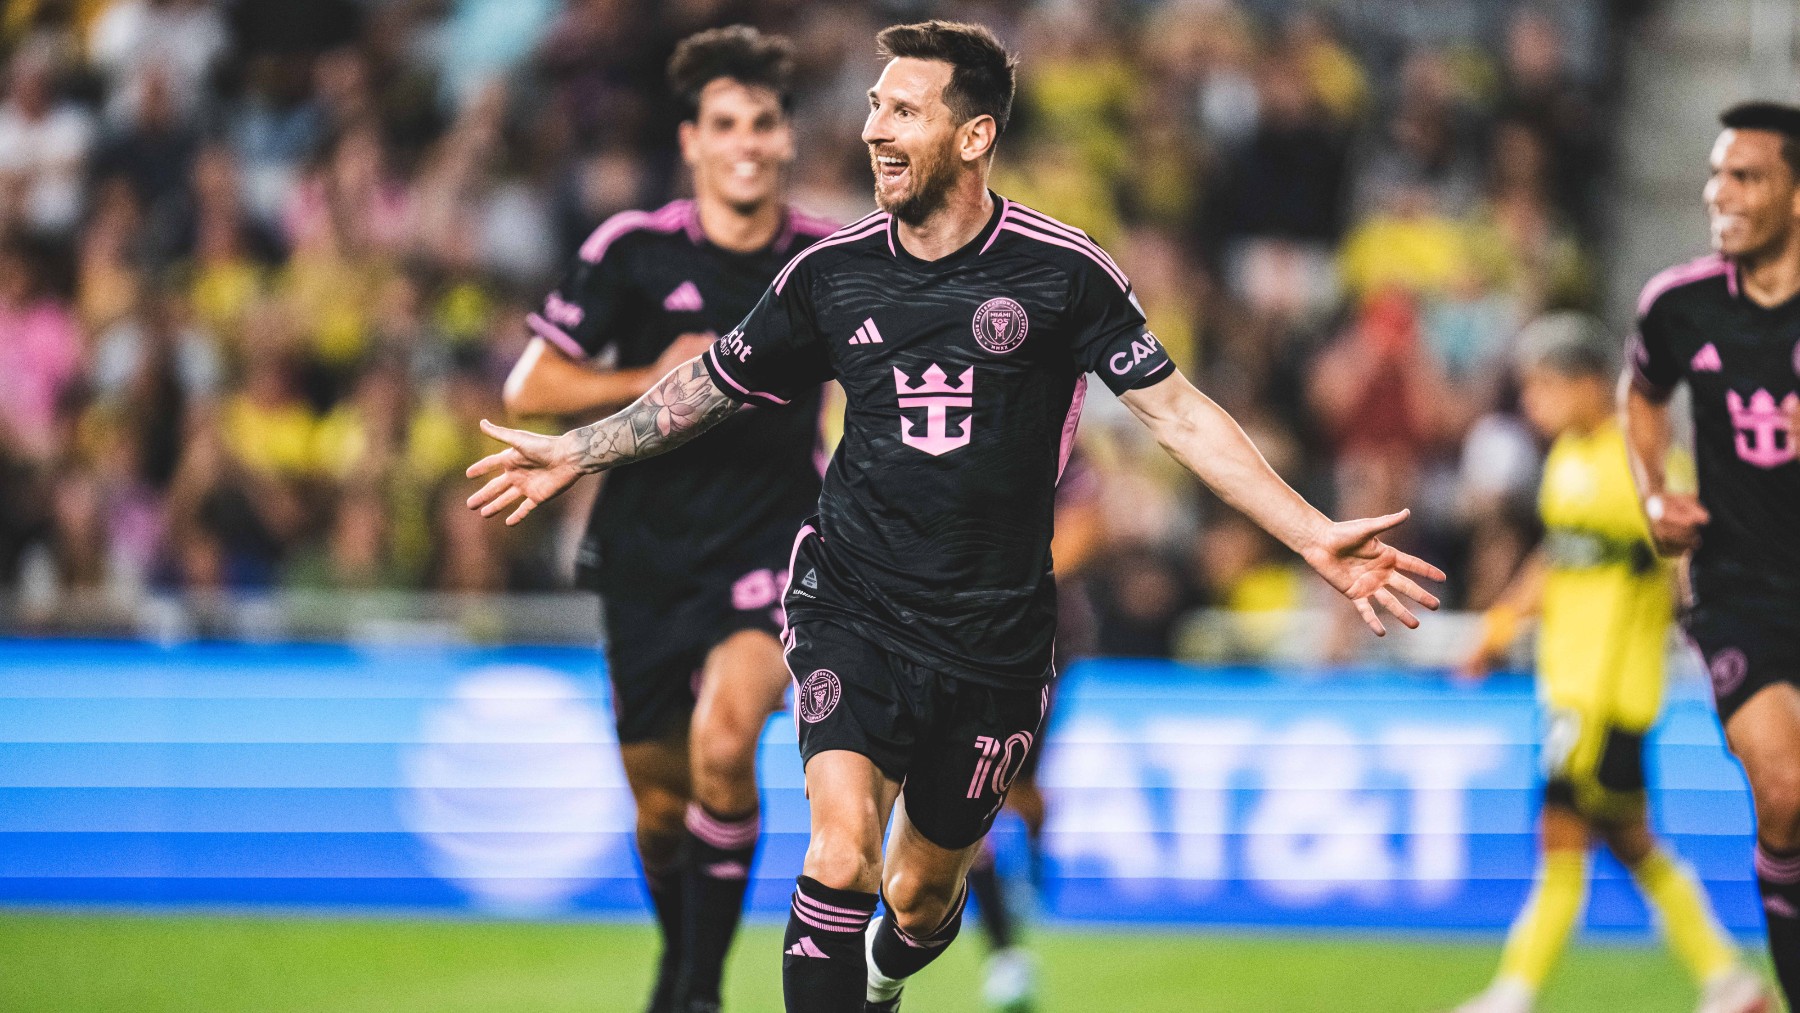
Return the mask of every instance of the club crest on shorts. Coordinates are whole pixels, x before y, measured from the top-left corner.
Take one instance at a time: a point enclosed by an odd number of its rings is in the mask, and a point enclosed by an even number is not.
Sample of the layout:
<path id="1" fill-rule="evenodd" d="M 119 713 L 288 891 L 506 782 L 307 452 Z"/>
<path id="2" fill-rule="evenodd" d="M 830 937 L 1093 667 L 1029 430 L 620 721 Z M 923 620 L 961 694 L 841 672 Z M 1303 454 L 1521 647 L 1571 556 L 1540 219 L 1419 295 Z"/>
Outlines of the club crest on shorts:
<path id="1" fill-rule="evenodd" d="M 1029 322 L 1024 308 L 1016 301 L 1007 297 L 996 297 L 985 302 L 975 311 L 972 324 L 973 334 L 978 344 L 987 351 L 999 354 L 1008 353 L 1021 345 L 1028 334 Z"/>
<path id="2" fill-rule="evenodd" d="M 1720 698 L 1729 695 L 1740 687 L 1748 674 L 1748 665 L 1747 658 L 1743 651 L 1733 646 L 1722 650 L 1714 655 L 1709 666 L 1709 671 L 1715 692 Z"/>
<path id="3" fill-rule="evenodd" d="M 799 685 L 796 695 L 796 707 L 800 718 L 807 723 L 816 723 L 831 715 L 841 698 L 841 682 L 835 673 L 826 669 L 812 671 Z"/>

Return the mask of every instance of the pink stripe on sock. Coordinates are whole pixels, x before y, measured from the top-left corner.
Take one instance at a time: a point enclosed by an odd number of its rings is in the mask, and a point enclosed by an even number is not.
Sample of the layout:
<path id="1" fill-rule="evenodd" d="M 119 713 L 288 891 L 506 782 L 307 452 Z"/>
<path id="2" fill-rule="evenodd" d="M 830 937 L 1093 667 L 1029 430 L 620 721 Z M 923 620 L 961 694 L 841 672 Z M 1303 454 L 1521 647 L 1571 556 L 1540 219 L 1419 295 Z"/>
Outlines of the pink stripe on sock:
<path id="1" fill-rule="evenodd" d="M 1759 844 L 1755 849 L 1754 866 L 1757 873 L 1762 878 L 1776 883 L 1787 884 L 1800 883 L 1800 854 L 1785 856 L 1772 855 Z"/>
<path id="2" fill-rule="evenodd" d="M 824 931 L 842 933 L 859 933 L 863 931 L 869 919 L 865 914 L 860 922 L 850 923 L 835 923 L 809 913 L 797 903 L 792 908 L 793 915 L 803 922 L 817 929 Z"/>
<path id="3" fill-rule="evenodd" d="M 723 850 L 735 850 L 754 845 L 760 833 L 760 818 L 758 813 L 753 813 L 741 820 L 731 821 L 720 820 L 709 813 L 698 803 L 689 803 L 685 817 L 686 828 L 702 841 L 711 846 Z"/>
<path id="4" fill-rule="evenodd" d="M 832 923 L 842 925 L 866 925 L 871 916 L 871 912 L 855 912 L 848 914 L 837 914 L 819 909 L 830 906 L 820 904 L 802 895 L 797 894 L 795 904 L 813 917 Z"/>
<path id="5" fill-rule="evenodd" d="M 848 916 L 859 918 L 865 922 L 872 916 L 872 910 L 862 910 L 826 904 L 798 892 L 794 895 L 802 901 L 823 913 Z"/>

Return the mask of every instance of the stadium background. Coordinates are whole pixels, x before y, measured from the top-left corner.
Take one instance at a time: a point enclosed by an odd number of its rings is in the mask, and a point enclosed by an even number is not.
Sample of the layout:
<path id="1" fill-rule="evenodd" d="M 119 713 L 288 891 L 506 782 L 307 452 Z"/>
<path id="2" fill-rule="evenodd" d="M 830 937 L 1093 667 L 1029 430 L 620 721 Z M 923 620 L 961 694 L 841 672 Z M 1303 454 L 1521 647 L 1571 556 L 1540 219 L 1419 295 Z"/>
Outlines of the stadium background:
<path id="1" fill-rule="evenodd" d="M 1450 605 L 1485 608 L 1530 544 L 1539 446 L 1517 415 L 1507 356 L 1517 326 L 1546 308 L 1585 307 L 1619 328 L 1643 278 L 1703 248 L 1697 190 L 1716 109 L 1753 93 L 1793 96 L 1796 16 L 1787 3 L 1185 0 L 1098 5 L 553 0 L 11 0 L 0 19 L 0 587 L 0 1009 L 629 1008 L 647 971 L 649 936 L 627 921 L 639 910 L 591 601 L 566 589 L 587 499 L 573 495 L 518 530 L 477 523 L 460 476 L 527 334 L 521 322 L 570 250 L 606 215 L 683 192 L 661 67 L 676 39 L 708 25 L 744 20 L 800 40 L 796 204 L 847 221 L 871 204 L 860 130 L 876 27 L 937 12 L 990 24 L 1025 56 L 1015 127 L 1003 142 L 996 188 L 1086 228 L 1118 256 L 1177 362 L 1238 417 L 1288 480 L 1340 516 L 1413 505 L 1406 546 L 1451 571 Z M 1080 431 L 1106 548 L 1080 582 L 1098 656 L 1071 672 L 1044 770 L 1055 804 L 1042 912 L 1048 1008 L 1428 1009 L 1478 986 L 1529 880 L 1535 716 L 1522 674 L 1468 688 L 1445 675 L 1473 632 L 1465 613 L 1375 644 L 1259 532 L 1206 497 L 1102 396 Z M 1684 670 L 1653 751 L 1659 822 L 1703 875 L 1731 928 L 1759 932 L 1747 862 L 1748 803 L 1699 685 Z M 1681 1009 L 1688 993 L 1646 937 L 1643 912 L 1617 867 L 1604 867 L 1587 922 L 1611 947 L 1572 962 L 1551 994 L 1559 1009 Z M 805 826 L 790 728 L 776 720 L 765 735 L 770 835 L 755 896 L 760 910 L 778 908 Z M 772 941 L 755 929 L 733 964 L 740 1009 L 773 1008 Z M 914 1004 L 968 1009 L 980 946 L 970 934 Z M 1002 866 L 1017 870 L 1017 829 L 1002 825 Z"/>

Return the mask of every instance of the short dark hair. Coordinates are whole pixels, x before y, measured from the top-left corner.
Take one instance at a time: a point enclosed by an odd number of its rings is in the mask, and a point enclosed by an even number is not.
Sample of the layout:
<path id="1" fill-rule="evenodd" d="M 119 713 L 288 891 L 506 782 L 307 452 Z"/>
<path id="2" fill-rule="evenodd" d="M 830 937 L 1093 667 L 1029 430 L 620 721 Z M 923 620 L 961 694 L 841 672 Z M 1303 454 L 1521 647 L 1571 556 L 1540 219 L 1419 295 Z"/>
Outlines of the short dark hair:
<path id="1" fill-rule="evenodd" d="M 1800 178 L 1800 107 L 1771 101 L 1749 101 L 1730 107 L 1720 115 L 1720 123 L 1727 129 L 1749 129 L 1770 131 L 1780 135 L 1782 156 L 1796 178 Z"/>
<path id="2" fill-rule="evenodd" d="M 890 26 L 877 34 L 877 53 L 884 59 L 909 58 L 947 62 L 953 67 L 951 79 L 943 93 L 943 101 L 963 123 L 985 114 L 994 118 L 998 134 L 1005 131 L 1010 115 L 1015 89 L 1017 58 L 985 26 L 934 19 L 920 23 Z"/>
<path id="3" fill-rule="evenodd" d="M 703 31 L 683 39 L 677 46 L 666 67 L 669 84 L 683 106 L 683 120 L 694 120 L 698 115 L 701 94 L 711 82 L 727 77 L 742 84 L 768 88 L 778 96 L 784 112 L 791 109 L 794 56 L 792 45 L 784 36 L 765 34 L 748 25 L 733 25 Z"/>

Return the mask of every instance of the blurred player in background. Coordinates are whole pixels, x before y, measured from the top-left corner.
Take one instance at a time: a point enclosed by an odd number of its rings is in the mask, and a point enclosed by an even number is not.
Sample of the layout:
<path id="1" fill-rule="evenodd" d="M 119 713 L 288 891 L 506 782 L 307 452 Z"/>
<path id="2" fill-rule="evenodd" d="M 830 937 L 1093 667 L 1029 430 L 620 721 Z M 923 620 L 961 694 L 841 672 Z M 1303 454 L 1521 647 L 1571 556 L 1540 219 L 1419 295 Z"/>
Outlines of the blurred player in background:
<path id="1" fill-rule="evenodd" d="M 1086 573 L 1100 549 L 1103 536 L 1098 477 L 1082 450 L 1073 448 L 1057 487 L 1052 554 L 1058 596 L 1055 668 L 1058 678 L 1077 660 L 1092 655 L 1095 623 L 1086 587 Z M 990 1006 L 1008 1013 L 1024 1013 L 1034 1008 L 1036 985 L 1035 961 L 1019 941 L 1017 909 L 1000 874 L 990 839 L 970 870 L 968 880 L 981 926 L 991 946 L 983 997 Z M 1043 832 L 1047 817 L 1047 803 L 1037 778 L 1051 717 L 1047 709 L 1036 746 L 1026 756 L 1006 795 L 1005 808 L 1017 814 L 1024 828 L 1028 879 L 1034 892 L 1042 889 L 1044 879 Z M 1050 698 L 1053 710 L 1056 689 L 1053 683 Z"/>
<path id="2" fill-rule="evenodd" d="M 1015 59 L 985 27 L 936 21 L 886 28 L 876 40 L 887 65 L 872 90 L 864 129 L 880 210 L 797 255 L 743 322 L 620 414 L 556 437 L 482 426 L 510 447 L 470 466 L 469 476 L 494 475 L 468 502 L 487 517 L 508 509 L 513 524 L 584 476 L 670 451 L 736 414 L 740 404 L 782 406 L 834 376 L 846 390 L 845 432 L 826 477 L 817 515 L 795 539 L 786 636 L 813 829 L 783 944 L 784 995 L 789 1013 L 898 1010 L 905 981 L 946 949 L 960 930 L 966 876 L 1048 709 L 1056 599 L 1050 556 L 1055 487 L 1071 447 L 1088 371 L 1098 373 L 1180 463 L 1299 554 L 1353 603 L 1373 631 L 1384 632 L 1377 606 L 1410 627 L 1419 623 L 1402 597 L 1434 608 L 1438 601 L 1407 574 L 1443 579 L 1440 571 L 1381 542 L 1408 514 L 1333 523 L 1283 482 L 1228 414 L 1183 378 L 1147 326 L 1125 275 L 1085 234 L 993 193 L 985 185 L 1013 97 Z"/>
<path id="3" fill-rule="evenodd" d="M 780 593 L 793 532 L 816 505 L 819 389 L 796 392 L 793 411 L 746 411 L 695 453 L 651 463 L 610 479 L 595 507 L 579 561 L 579 582 L 603 597 L 608 659 L 621 753 L 638 809 L 637 844 L 664 943 L 651 1009 L 655 1013 L 718 1010 L 723 962 L 739 920 L 760 827 L 754 753 L 767 717 L 779 708 L 789 678 L 780 651 Z M 787 116 L 793 60 L 789 42 L 740 26 L 702 32 L 682 42 L 669 63 L 669 83 L 686 105 L 679 140 L 697 195 L 655 211 L 620 213 L 591 234 L 563 281 L 528 322 L 536 334 L 506 383 L 506 405 L 514 414 L 569 416 L 611 412 L 645 394 L 670 368 L 693 357 L 746 314 L 787 259 L 832 229 L 785 206 L 784 178 L 795 149 Z"/>
<path id="4" fill-rule="evenodd" d="M 1725 111 L 1704 192 L 1714 254 L 1656 275 L 1642 292 L 1622 395 L 1634 475 L 1655 544 L 1664 553 L 1692 552 L 1689 570 L 1692 600 L 1682 622 L 1706 663 L 1728 744 L 1748 774 L 1755 808 L 1758 840 L 1754 863 L 1762 896 L 1771 955 L 1791 1008 L 1800 1000 L 1800 463 L 1796 463 L 1796 438 L 1800 436 L 1800 143 L 1800 107 L 1756 101 Z M 1663 466 L 1672 437 L 1669 398 L 1683 380 L 1690 386 L 1699 495 L 1673 489 Z"/>
<path id="5" fill-rule="evenodd" d="M 1693 873 L 1664 849 L 1649 829 L 1643 743 L 1662 706 L 1666 646 L 1674 599 L 1672 567 L 1657 558 L 1636 499 L 1622 432 L 1614 412 L 1613 383 L 1617 371 L 1610 343 L 1597 322 L 1577 313 L 1556 313 L 1537 320 L 1520 335 L 1521 396 L 1530 423 L 1554 442 L 1546 460 L 1539 500 L 1546 535 L 1498 604 L 1487 613 L 1483 640 L 1465 667 L 1477 677 L 1505 658 L 1523 618 L 1538 616 L 1537 680 L 1550 723 L 1541 754 L 1547 779 L 1541 821 L 1541 862 L 1534 892 L 1512 926 L 1496 979 L 1487 991 L 1459 1008 L 1459 1013 L 1528 1013 L 1586 905 L 1591 838 L 1598 836 L 1624 865 L 1655 912 L 1672 951 L 1701 987 L 1700 1013 L 1764 1013 L 1771 1001 L 1759 978 L 1744 968 Z"/>

